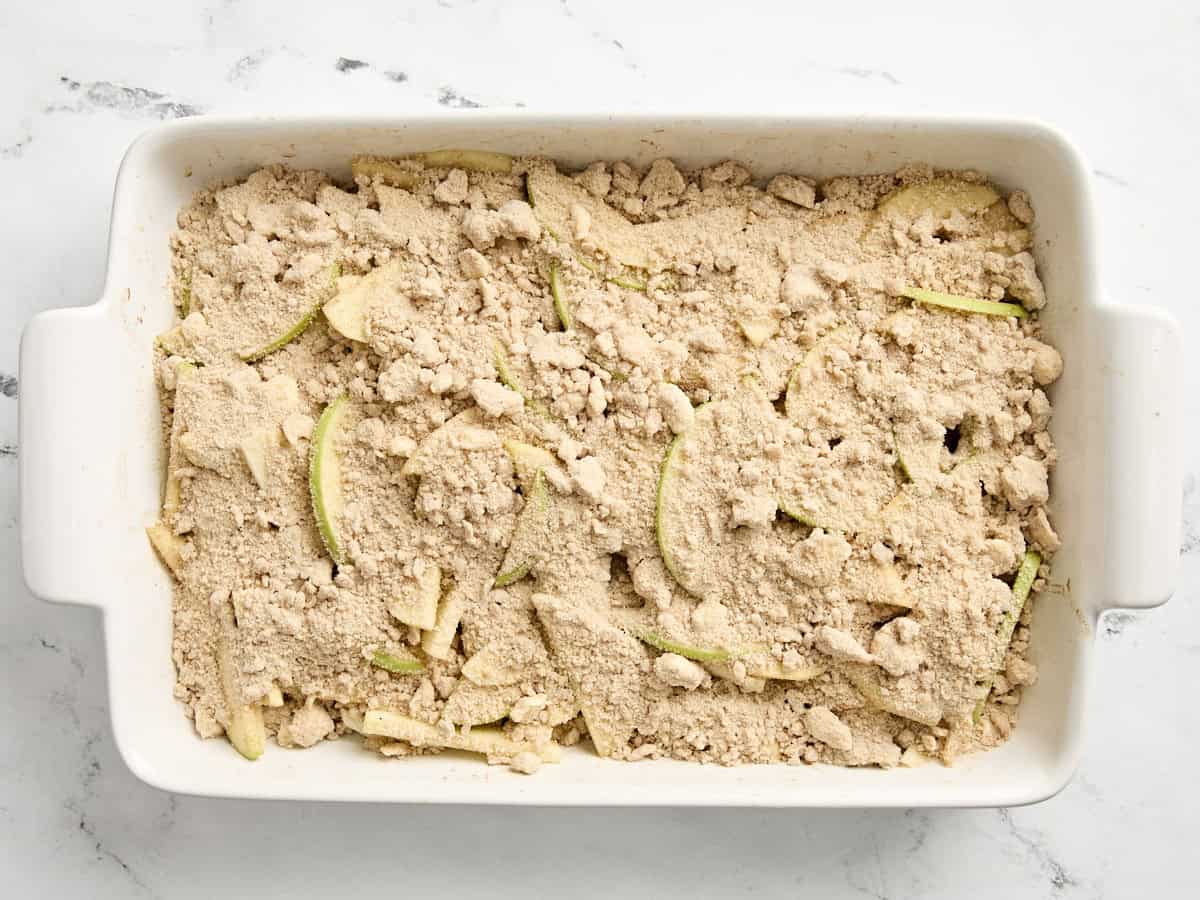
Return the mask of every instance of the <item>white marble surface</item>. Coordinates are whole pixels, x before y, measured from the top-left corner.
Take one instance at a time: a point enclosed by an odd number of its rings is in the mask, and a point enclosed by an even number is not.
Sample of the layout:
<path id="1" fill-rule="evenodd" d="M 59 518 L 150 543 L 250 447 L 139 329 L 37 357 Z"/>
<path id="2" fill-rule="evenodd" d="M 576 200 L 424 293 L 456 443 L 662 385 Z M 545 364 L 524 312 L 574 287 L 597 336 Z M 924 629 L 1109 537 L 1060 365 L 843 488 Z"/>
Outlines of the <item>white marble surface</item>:
<path id="1" fill-rule="evenodd" d="M 1193 698 L 1200 669 L 1200 368 L 1192 357 L 1186 370 L 1187 501 L 1182 581 L 1171 605 L 1146 614 L 1111 615 L 1102 626 L 1087 751 L 1079 774 L 1063 795 L 1036 807 L 1007 811 L 906 812 L 600 811 L 405 808 L 224 802 L 164 795 L 137 782 L 118 759 L 110 736 L 99 617 L 86 610 L 50 607 L 30 598 L 19 577 L 16 495 L 17 341 L 25 319 L 43 308 L 92 302 L 101 287 L 111 186 L 121 151 L 140 131 L 162 118 L 203 112 L 406 111 L 479 106 L 624 110 L 650 108 L 994 112 L 1036 116 L 1060 125 L 1080 143 L 1095 167 L 1105 282 L 1114 299 L 1170 307 L 1194 348 L 1200 321 L 1191 269 L 1200 219 L 1195 172 L 1200 146 L 1200 12 L 1188 3 L 1146 0 L 1114 17 L 1094 2 L 992 4 L 976 15 L 961 1 L 922 13 L 912 4 L 840 2 L 821 13 L 778 12 L 807 4 L 451 0 L 376 3 L 354 15 L 332 2 L 90 3 L 41 0 L 0 8 L 0 269 L 6 276 L 0 331 L 0 892 L 7 895 L 145 896 L 314 895 L 353 884 L 356 895 L 562 893 L 606 897 L 655 886 L 658 894 L 901 898 L 1182 897 L 1198 890 L 1195 848 L 1200 835 L 1195 749 L 1200 739 L 1200 706 Z"/>

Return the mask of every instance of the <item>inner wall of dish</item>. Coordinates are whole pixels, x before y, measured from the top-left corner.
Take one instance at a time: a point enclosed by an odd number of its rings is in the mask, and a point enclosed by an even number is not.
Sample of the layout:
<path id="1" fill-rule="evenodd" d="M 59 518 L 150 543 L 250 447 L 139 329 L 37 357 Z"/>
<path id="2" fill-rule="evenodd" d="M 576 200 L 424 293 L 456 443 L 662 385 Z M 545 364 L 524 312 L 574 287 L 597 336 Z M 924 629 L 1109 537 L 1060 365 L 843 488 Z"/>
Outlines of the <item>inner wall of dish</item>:
<path id="1" fill-rule="evenodd" d="M 110 636 L 136 636 L 138 652 L 109 644 L 114 717 L 138 724 L 140 752 L 174 765 L 243 766 L 234 753 L 212 753 L 216 741 L 202 746 L 171 695 L 174 676 L 170 658 L 170 583 L 146 543 L 142 529 L 155 518 L 161 499 L 162 452 L 150 356 L 153 337 L 171 324 L 168 239 L 178 210 L 195 191 L 214 179 L 240 177 L 268 163 L 321 168 L 348 179 L 348 158 L 355 153 L 399 154 L 438 147 L 467 147 L 551 156 L 570 168 L 598 159 L 626 159 L 642 166 L 664 155 L 686 167 L 732 158 L 747 164 L 761 177 L 785 170 L 815 176 L 887 171 L 911 161 L 983 170 L 1002 187 L 1027 189 L 1037 210 L 1037 255 L 1050 301 L 1042 319 L 1047 338 L 1063 352 L 1067 372 L 1051 393 L 1056 412 L 1051 430 L 1062 455 L 1052 483 L 1054 520 L 1066 546 L 1055 560 L 1053 585 L 1066 593 L 1044 593 L 1036 607 L 1033 652 L 1042 674 L 1023 702 L 1020 724 L 1011 741 L 997 751 L 969 758 L 951 771 L 935 766 L 888 775 L 928 786 L 948 786 L 967 772 L 1001 778 L 1014 768 L 1047 771 L 1066 765 L 1077 750 L 1091 612 L 1086 598 L 1096 595 L 1083 561 L 1100 548 L 1104 518 L 1095 488 L 1100 462 L 1083 451 L 1100 445 L 1101 413 L 1092 362 L 1094 303 L 1089 205 L 1082 171 L 1069 149 L 1047 132 L 986 125 L 828 122 L 575 122 L 524 118 L 522 124 L 469 121 L 313 126 L 280 123 L 206 126 L 202 121 L 151 136 L 134 147 L 126 161 L 115 207 L 106 303 L 122 334 L 121 371 L 114 373 L 114 426 L 128 436 L 127 450 L 114 468 L 113 507 L 119 526 L 111 576 L 105 580 Z M 281 766 L 292 771 L 308 757 L 337 752 L 345 777 L 370 779 L 381 763 L 366 753 L 347 759 L 344 747 L 313 753 L 268 753 L 254 768 L 258 780 Z M 880 777 L 876 771 L 839 773 L 838 782 Z M 706 782 L 717 776 L 708 768 L 679 778 Z M 626 777 L 643 780 L 649 767 L 630 767 Z M 587 767 L 572 766 L 572 780 L 589 778 Z M 788 781 L 807 777 L 804 770 L 788 770 Z"/>

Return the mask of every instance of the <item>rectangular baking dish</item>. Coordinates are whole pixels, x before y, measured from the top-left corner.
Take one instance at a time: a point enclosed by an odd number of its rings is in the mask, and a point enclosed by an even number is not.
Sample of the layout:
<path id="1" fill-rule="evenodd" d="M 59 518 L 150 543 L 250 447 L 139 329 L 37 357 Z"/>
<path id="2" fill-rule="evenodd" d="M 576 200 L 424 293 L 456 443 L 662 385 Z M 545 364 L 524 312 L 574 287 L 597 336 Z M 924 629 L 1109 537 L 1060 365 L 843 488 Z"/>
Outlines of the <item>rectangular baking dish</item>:
<path id="1" fill-rule="evenodd" d="M 473 112 L 425 117 L 194 119 L 157 127 L 131 145 L 117 178 L 105 289 L 95 305 L 42 313 L 28 324 L 21 346 L 20 449 L 21 538 L 25 579 L 33 593 L 49 601 L 97 606 L 103 611 L 114 738 L 124 759 L 138 777 L 162 789 L 203 795 L 321 800 L 572 805 L 897 806 L 1007 806 L 1044 800 L 1065 786 L 1080 756 L 1095 621 L 1105 608 L 1152 608 L 1170 596 L 1178 562 L 1181 492 L 1177 328 L 1169 316 L 1154 309 L 1101 303 L 1088 168 L 1065 138 L 1045 126 L 1022 121 L 934 118 L 774 116 L 571 116 Z M 223 741 L 200 741 L 172 695 L 170 582 L 142 532 L 159 511 L 163 462 L 151 354 L 152 339 L 171 324 L 168 239 L 178 210 L 198 188 L 217 178 L 240 177 L 267 163 L 318 168 L 346 178 L 352 153 L 392 155 L 448 146 L 547 155 L 570 167 L 598 159 L 627 159 L 641 166 L 663 155 L 691 167 L 731 158 L 749 164 L 759 177 L 786 170 L 820 177 L 891 170 L 910 161 L 986 171 L 1001 187 L 1027 189 L 1038 211 L 1036 252 L 1050 300 L 1041 317 L 1049 340 L 1062 350 L 1067 371 L 1055 388 L 1052 432 L 1062 455 L 1053 480 L 1052 512 L 1065 545 L 1054 561 L 1053 587 L 1037 602 L 1032 652 L 1042 675 L 1025 697 L 1016 733 L 1002 748 L 957 763 L 888 771 L 827 767 L 751 766 L 731 769 L 674 762 L 623 764 L 575 750 L 531 779 L 454 753 L 388 763 L 346 739 L 300 753 L 271 746 L 259 762 L 247 763 Z"/>

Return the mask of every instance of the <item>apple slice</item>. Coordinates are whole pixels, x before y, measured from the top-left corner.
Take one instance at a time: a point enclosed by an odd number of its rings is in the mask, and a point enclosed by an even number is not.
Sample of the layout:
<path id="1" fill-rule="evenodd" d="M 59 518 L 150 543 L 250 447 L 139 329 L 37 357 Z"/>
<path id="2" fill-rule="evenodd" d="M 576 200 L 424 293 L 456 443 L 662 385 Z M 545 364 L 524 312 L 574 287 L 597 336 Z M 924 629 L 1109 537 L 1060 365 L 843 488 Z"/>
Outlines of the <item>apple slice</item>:
<path id="1" fill-rule="evenodd" d="M 307 310 L 300 319 L 278 336 L 265 345 L 258 348 L 239 352 L 240 358 L 246 362 L 255 362 L 278 350 L 298 337 L 306 330 L 321 310 L 327 298 L 323 298 Z M 330 269 L 330 285 L 335 286 L 341 272 L 340 263 L 335 263 Z"/>
<path id="2" fill-rule="evenodd" d="M 878 205 L 879 212 L 898 216 L 907 219 L 915 219 L 928 212 L 938 221 L 944 220 L 957 211 L 966 216 L 982 211 L 1000 199 L 999 194 L 987 185 L 950 178 L 941 178 L 900 188 L 883 198 Z"/>
<path id="3" fill-rule="evenodd" d="M 407 652 L 392 653 L 381 650 L 376 650 L 371 657 L 372 664 L 387 671 L 398 674 L 410 674 L 424 671 L 424 665 L 417 657 Z"/>
<path id="4" fill-rule="evenodd" d="M 447 660 L 451 655 L 451 646 L 466 607 L 466 596 L 456 587 L 448 591 L 440 602 L 434 626 L 422 635 L 421 648 L 426 655 L 438 660 Z"/>
<path id="5" fill-rule="evenodd" d="M 802 362 L 793 369 L 788 381 L 785 398 L 785 409 L 787 417 L 794 423 L 805 425 L 812 419 L 814 410 L 822 398 L 838 388 L 828 370 L 827 361 L 831 353 L 838 349 L 849 351 L 856 339 L 855 331 L 843 325 L 823 336 L 807 353 Z"/>
<path id="6" fill-rule="evenodd" d="M 776 412 L 756 382 L 744 381 L 733 396 L 696 407 L 692 427 L 675 437 L 668 447 L 660 473 L 656 498 L 655 521 L 657 542 L 666 569 L 683 588 L 695 596 L 703 598 L 712 590 L 713 555 L 722 551 L 709 541 L 688 541 L 687 534 L 711 534 L 712 523 L 728 520 L 728 488 L 721 483 L 725 472 L 736 472 L 737 461 L 761 455 L 761 440 L 777 432 L 780 423 Z"/>
<path id="7" fill-rule="evenodd" d="M 760 347 L 777 334 L 780 327 L 778 320 L 774 318 L 765 316 L 744 317 L 737 320 L 737 324 L 748 342 L 755 347 Z"/>
<path id="8" fill-rule="evenodd" d="M 374 307 L 387 307 L 395 318 L 409 318 L 416 314 L 409 298 L 400 289 L 401 277 L 405 269 L 405 261 L 398 258 L 374 269 L 364 276 L 346 275 L 336 279 L 336 296 L 322 307 L 327 322 L 336 332 L 353 341 L 364 343 L 368 341 L 367 312 Z"/>
<path id="9" fill-rule="evenodd" d="M 183 561 L 181 551 L 184 541 L 167 526 L 160 521 L 146 528 L 146 533 L 152 546 L 162 561 L 178 580 L 181 576 Z"/>
<path id="10" fill-rule="evenodd" d="M 548 469 L 559 469 L 558 458 L 544 448 L 514 439 L 504 441 L 504 447 L 511 457 L 518 481 L 523 491 L 533 491 L 534 482 L 539 472 Z"/>
<path id="11" fill-rule="evenodd" d="M 983 300 L 944 293 L 919 288 L 905 287 L 901 293 L 905 297 L 921 303 L 964 312 L 1006 317 L 1025 318 L 1028 314 L 1022 305 L 1012 303 Z"/>
<path id="12" fill-rule="evenodd" d="M 533 594 L 531 601 L 545 634 L 552 655 L 570 682 L 597 753 L 605 757 L 614 757 L 626 746 L 647 713 L 646 691 L 648 651 L 640 641 L 603 617 L 593 608 L 580 604 L 571 604 L 558 597 L 547 594 Z"/>
<path id="13" fill-rule="evenodd" d="M 350 163 L 352 175 L 356 178 L 365 177 L 400 188 L 411 189 L 419 183 L 422 169 L 418 163 L 411 161 L 399 161 L 392 159 L 369 156 L 355 156 Z"/>
<path id="14" fill-rule="evenodd" d="M 537 166 L 526 175 L 527 191 L 539 222 L 559 240 L 567 240 L 572 233 L 571 208 L 577 205 L 587 211 L 590 222 L 590 239 L 619 264 L 645 269 L 649 267 L 650 258 L 634 233 L 635 226 L 609 205 L 593 197 L 581 186 L 569 178 L 559 173 L 551 166 Z"/>
<path id="15" fill-rule="evenodd" d="M 419 573 L 402 596 L 395 597 L 387 602 L 387 608 L 390 615 L 402 623 L 426 630 L 434 628 L 437 618 L 438 603 L 440 598 L 442 575 L 440 567 L 431 563 L 425 562 Z"/>
<path id="16" fill-rule="evenodd" d="M 730 661 L 735 655 L 728 650 L 717 647 L 703 647 L 691 645 L 671 640 L 651 630 L 639 630 L 634 633 L 639 639 L 648 645 L 663 652 L 676 654 L 698 662 L 710 662 L 717 663 Z"/>
<path id="17" fill-rule="evenodd" d="M 314 515 L 322 541 L 334 562 L 338 564 L 344 563 L 345 557 L 340 542 L 337 523 L 344 510 L 344 499 L 341 486 L 340 461 L 336 447 L 341 421 L 348 404 L 346 395 L 340 395 L 325 408 L 316 425 L 310 447 L 309 480 L 310 493 Z"/>
<path id="18" fill-rule="evenodd" d="M 179 279 L 180 297 L 180 318 L 185 319 L 190 314 L 192 305 L 192 286 L 193 272 L 190 270 Z"/>
<path id="19" fill-rule="evenodd" d="M 489 644 L 472 655 L 462 666 L 461 674 L 470 682 L 481 687 L 507 686 L 515 684 L 522 679 L 523 673 L 520 669 L 507 665 L 494 644 Z"/>
<path id="20" fill-rule="evenodd" d="M 493 364 L 497 372 L 498 377 L 502 384 L 519 394 L 528 402 L 528 398 L 522 386 L 512 371 L 509 361 L 507 349 L 500 340 L 496 339 L 493 342 Z"/>
<path id="21" fill-rule="evenodd" d="M 543 472 L 539 469 L 536 473 L 524 506 L 517 519 L 513 537 L 493 586 L 497 588 L 505 587 L 526 577 L 534 567 L 547 538 L 546 530 L 552 503 Z"/>
<path id="22" fill-rule="evenodd" d="M 442 712 L 443 717 L 456 725 L 488 725 L 499 721 L 507 717 L 513 706 L 522 696 L 521 688 L 517 685 L 495 686 L 480 686 L 468 681 L 461 681 L 447 700 Z"/>
<path id="23" fill-rule="evenodd" d="M 761 655 L 745 661 L 748 674 L 755 677 L 771 680 L 778 680 L 798 682 L 808 681 L 825 673 L 827 668 L 815 663 L 807 662 L 799 667 L 789 668 L 780 661 L 768 655 Z"/>
<path id="24" fill-rule="evenodd" d="M 656 505 L 655 522 L 656 540 L 664 566 L 676 581 L 683 585 L 680 570 L 675 561 L 673 547 L 672 522 L 667 518 L 668 500 L 678 476 L 678 470 L 680 466 L 680 450 L 686 437 L 685 433 L 674 437 L 668 446 L 661 468 L 656 493 Z"/>
<path id="25" fill-rule="evenodd" d="M 412 154 L 409 158 L 417 160 L 430 168 L 458 168 L 467 171 L 501 174 L 511 173 L 514 158 L 506 154 L 490 151 L 462 149 L 440 149 Z"/>
<path id="26" fill-rule="evenodd" d="M 686 253 L 690 245 L 701 243 L 715 247 L 740 232 L 747 220 L 747 209 L 727 206 L 699 213 L 686 219 L 675 219 L 635 225 L 602 200 L 595 198 L 572 179 L 556 171 L 552 165 L 538 165 L 526 174 L 526 185 L 531 204 L 539 221 L 556 240 L 572 242 L 572 208 L 580 207 L 588 213 L 590 225 L 587 239 L 618 266 L 641 271 L 644 275 L 656 270 L 662 262 L 656 248 L 667 247 L 678 253 Z M 626 272 L 607 278 L 622 287 L 641 291 L 646 289 L 645 278 Z"/>
<path id="27" fill-rule="evenodd" d="M 904 478 L 920 486 L 927 486 L 941 474 L 940 463 L 943 441 L 928 438 L 921 430 L 919 424 L 914 422 L 893 427 L 897 465 Z"/>
<path id="28" fill-rule="evenodd" d="M 891 690 L 884 690 L 879 669 L 871 665 L 848 663 L 842 666 L 842 671 L 871 707 L 904 718 L 932 727 L 940 723 L 944 714 L 943 708 L 930 696 L 913 695 Z"/>
<path id="29" fill-rule="evenodd" d="M 648 285 L 645 279 L 636 277 L 628 274 L 617 274 L 619 275 L 605 276 L 605 280 L 624 288 L 635 291 L 646 292 Z"/>
<path id="30" fill-rule="evenodd" d="M 1023 557 L 1014 580 L 1012 591 L 1012 607 L 1004 613 L 998 633 L 999 637 L 1000 656 L 993 669 L 1000 670 L 1018 621 L 1033 584 L 1037 577 L 1042 559 L 1041 554 L 1036 551 L 1026 551 Z M 987 683 L 983 695 L 975 707 L 972 718 L 978 724 L 994 681 L 994 675 Z"/>
<path id="31" fill-rule="evenodd" d="M 229 719 L 225 726 L 226 734 L 231 744 L 246 760 L 255 761 L 265 751 L 266 731 L 261 707 L 258 703 L 246 704 L 239 702 L 240 695 L 236 682 L 236 670 L 226 635 L 222 634 L 218 639 L 217 661 L 221 685 L 228 711 Z M 232 607 L 226 604 L 221 613 L 224 628 L 234 628 Z"/>
<path id="32" fill-rule="evenodd" d="M 253 432 L 245 437 L 238 446 L 244 460 L 255 482 L 260 489 L 265 489 L 267 485 L 268 460 L 271 449 L 279 446 L 279 426 L 275 426 Z"/>
<path id="33" fill-rule="evenodd" d="M 573 321 L 560 272 L 560 266 L 557 261 L 553 261 L 550 266 L 549 273 L 549 282 L 555 310 L 564 330 L 571 330 Z"/>
<path id="34" fill-rule="evenodd" d="M 522 752 L 533 752 L 546 762 L 558 762 L 561 757 L 560 747 L 555 743 L 537 744 L 513 740 L 496 728 L 471 728 L 468 732 L 445 730 L 392 710 L 368 710 L 363 717 L 363 733 L 404 741 L 416 747 L 436 747 L 460 750 L 484 755 L 491 759 L 510 759 Z"/>
<path id="35" fill-rule="evenodd" d="M 1004 615 L 999 632 L 1001 645 L 1006 653 L 1018 621 L 1033 584 L 1037 577 L 1042 560 L 1041 554 L 1036 551 L 1027 550 L 1022 559 L 1012 587 L 1012 606 Z"/>

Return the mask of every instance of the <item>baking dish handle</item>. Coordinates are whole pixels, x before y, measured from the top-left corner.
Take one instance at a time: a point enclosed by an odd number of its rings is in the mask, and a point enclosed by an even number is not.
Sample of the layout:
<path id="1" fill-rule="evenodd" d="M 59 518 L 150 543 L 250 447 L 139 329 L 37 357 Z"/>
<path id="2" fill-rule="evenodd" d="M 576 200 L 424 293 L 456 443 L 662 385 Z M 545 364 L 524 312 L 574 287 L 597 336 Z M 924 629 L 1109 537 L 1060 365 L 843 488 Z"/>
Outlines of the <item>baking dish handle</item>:
<path id="1" fill-rule="evenodd" d="M 1104 356 L 1100 374 L 1108 420 L 1105 424 L 1105 502 L 1103 608 L 1151 608 L 1168 601 L 1175 587 L 1179 564 L 1182 509 L 1182 460 L 1180 374 L 1181 344 L 1177 322 L 1168 313 L 1155 308 L 1130 305 L 1104 305 L 1100 317 Z"/>
<path id="2" fill-rule="evenodd" d="M 25 581 L 32 593 L 51 602 L 97 605 L 108 561 L 104 558 L 102 532 L 113 524 L 106 521 L 117 498 L 117 447 L 111 421 L 118 344 L 110 321 L 95 307 L 47 311 L 31 319 L 21 339 L 19 386 L 19 493 L 22 564 Z"/>

